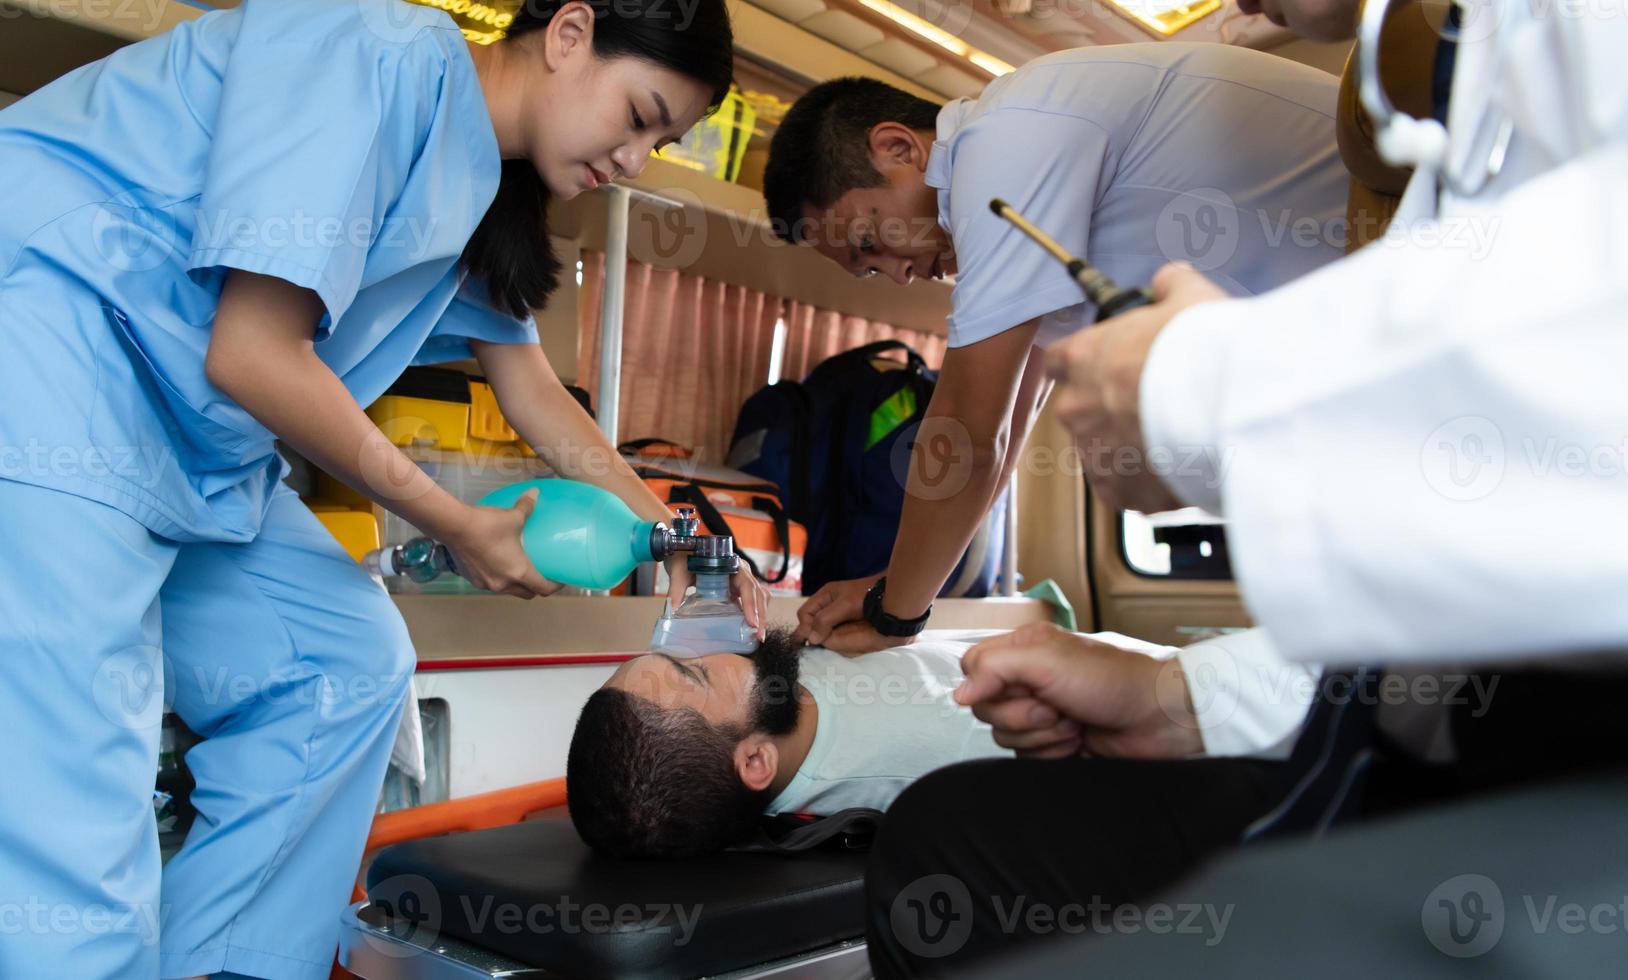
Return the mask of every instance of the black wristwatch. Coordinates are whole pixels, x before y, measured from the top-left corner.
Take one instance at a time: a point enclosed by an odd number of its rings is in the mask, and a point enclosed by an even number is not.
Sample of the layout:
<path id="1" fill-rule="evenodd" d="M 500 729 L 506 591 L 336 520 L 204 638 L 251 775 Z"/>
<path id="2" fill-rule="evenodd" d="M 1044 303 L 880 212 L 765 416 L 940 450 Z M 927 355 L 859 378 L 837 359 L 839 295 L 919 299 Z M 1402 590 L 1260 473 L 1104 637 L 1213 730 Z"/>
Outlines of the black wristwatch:
<path id="1" fill-rule="evenodd" d="M 892 637 L 911 637 L 920 633 L 924 628 L 931 612 L 931 605 L 920 616 L 913 619 L 903 619 L 886 613 L 883 609 L 883 602 L 886 580 L 884 575 L 867 592 L 864 600 L 863 609 L 864 618 L 882 635 Z"/>

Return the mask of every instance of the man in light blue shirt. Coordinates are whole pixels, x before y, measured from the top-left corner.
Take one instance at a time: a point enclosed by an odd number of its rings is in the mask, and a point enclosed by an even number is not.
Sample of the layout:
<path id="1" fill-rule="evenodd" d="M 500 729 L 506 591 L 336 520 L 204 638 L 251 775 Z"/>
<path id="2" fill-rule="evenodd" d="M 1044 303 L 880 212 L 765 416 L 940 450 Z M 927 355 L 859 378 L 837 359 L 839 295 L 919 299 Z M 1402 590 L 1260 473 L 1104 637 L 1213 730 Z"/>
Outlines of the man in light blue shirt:
<path id="1" fill-rule="evenodd" d="M 839 79 L 814 88 L 793 107 L 774 138 L 764 184 L 773 227 L 787 241 L 810 245 L 859 276 L 885 274 L 904 285 L 917 277 L 955 277 L 948 353 L 917 442 L 945 436 L 961 451 L 958 493 L 908 494 L 876 616 L 863 618 L 863 598 L 875 579 L 830 583 L 800 609 L 800 636 L 844 652 L 861 652 L 905 642 L 880 630 L 922 617 L 1010 476 L 1049 384 L 1041 369 L 1043 348 L 1094 322 L 1095 312 L 1063 266 L 989 210 L 991 198 L 1003 198 L 1062 244 L 1126 286 L 1143 285 L 1166 262 L 1183 259 L 1238 296 L 1265 291 L 1328 263 L 1343 252 L 1347 178 L 1334 145 L 1335 77 L 1264 53 L 1218 45 L 1147 43 L 1070 50 L 1040 58 L 991 83 L 980 96 L 941 107 L 871 79 Z"/>

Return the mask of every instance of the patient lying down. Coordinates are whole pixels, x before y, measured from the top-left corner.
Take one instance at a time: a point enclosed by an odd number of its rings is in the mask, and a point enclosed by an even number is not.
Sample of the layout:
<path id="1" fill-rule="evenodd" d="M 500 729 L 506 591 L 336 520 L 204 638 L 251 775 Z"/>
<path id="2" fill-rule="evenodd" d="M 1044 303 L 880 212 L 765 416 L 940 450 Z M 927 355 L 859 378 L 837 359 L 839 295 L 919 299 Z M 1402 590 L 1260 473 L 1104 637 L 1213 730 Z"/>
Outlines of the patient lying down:
<path id="1" fill-rule="evenodd" d="M 720 850 L 751 836 L 763 814 L 800 813 L 830 814 L 851 807 L 887 808 L 909 783 L 935 769 L 969 758 L 1012 754 L 995 744 L 990 728 L 951 698 L 962 677 L 960 655 L 989 633 L 926 633 L 909 645 L 851 658 L 797 643 L 788 632 L 773 631 L 752 656 L 724 654 L 681 660 L 653 653 L 627 662 L 589 699 L 580 715 L 569 751 L 567 779 L 572 819 L 584 840 L 598 850 L 622 857 L 680 858 Z"/>

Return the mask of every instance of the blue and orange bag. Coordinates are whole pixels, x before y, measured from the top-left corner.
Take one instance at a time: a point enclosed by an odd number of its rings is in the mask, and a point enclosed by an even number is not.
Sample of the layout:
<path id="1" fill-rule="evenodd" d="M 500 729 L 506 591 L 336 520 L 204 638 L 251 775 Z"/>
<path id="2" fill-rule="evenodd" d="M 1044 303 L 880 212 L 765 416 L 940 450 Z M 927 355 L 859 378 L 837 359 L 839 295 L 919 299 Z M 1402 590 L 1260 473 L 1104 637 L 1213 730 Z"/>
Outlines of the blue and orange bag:
<path id="1" fill-rule="evenodd" d="M 759 390 L 744 403 L 733 436 L 727 465 L 777 487 L 790 519 L 807 527 L 809 539 L 803 570 L 803 594 L 811 594 L 828 582 L 870 576 L 887 569 L 902 513 L 910 453 L 938 377 L 917 353 L 902 341 L 880 341 L 832 356 L 818 365 L 801 381 L 782 381 Z M 994 591 L 1004 546 L 1006 494 L 1001 495 L 940 594 L 964 597 L 987 596 Z M 903 361 L 882 356 L 894 352 L 904 353 Z"/>

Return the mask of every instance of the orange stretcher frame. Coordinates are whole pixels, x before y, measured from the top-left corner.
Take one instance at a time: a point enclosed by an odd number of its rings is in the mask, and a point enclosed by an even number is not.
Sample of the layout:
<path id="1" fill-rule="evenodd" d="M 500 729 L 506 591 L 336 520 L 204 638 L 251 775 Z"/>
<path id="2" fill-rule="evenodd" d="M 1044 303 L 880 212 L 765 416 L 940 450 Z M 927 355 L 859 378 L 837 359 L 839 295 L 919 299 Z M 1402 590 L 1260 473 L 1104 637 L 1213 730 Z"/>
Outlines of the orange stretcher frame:
<path id="1" fill-rule="evenodd" d="M 431 836 L 472 831 L 513 824 L 536 812 L 564 805 L 567 799 L 565 779 L 560 777 L 457 799 L 381 814 L 375 818 L 364 851 L 364 862 L 379 849 L 399 843 Z M 359 869 L 351 900 L 359 903 L 367 898 Z M 355 976 L 336 964 L 331 973 L 332 980 L 343 980 Z"/>

